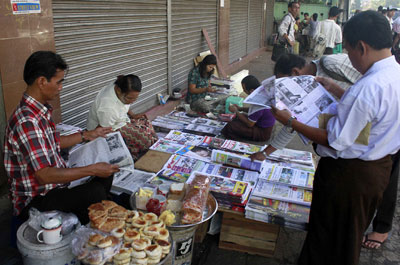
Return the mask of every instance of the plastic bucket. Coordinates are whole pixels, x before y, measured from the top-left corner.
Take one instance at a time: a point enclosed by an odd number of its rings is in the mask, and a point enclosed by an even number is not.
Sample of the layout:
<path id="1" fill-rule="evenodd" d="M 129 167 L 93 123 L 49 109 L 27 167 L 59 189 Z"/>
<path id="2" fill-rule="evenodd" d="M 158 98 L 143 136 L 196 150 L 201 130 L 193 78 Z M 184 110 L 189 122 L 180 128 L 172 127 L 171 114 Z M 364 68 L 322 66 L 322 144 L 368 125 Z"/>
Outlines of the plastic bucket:
<path id="1" fill-rule="evenodd" d="M 26 221 L 20 227 L 17 232 L 17 246 L 22 256 L 23 262 L 26 265 L 55 265 L 80 264 L 79 259 L 78 261 L 72 253 L 70 245 L 72 238 L 72 233 L 66 236 L 58 243 L 53 245 L 49 245 L 43 244 L 38 242 L 36 238 L 37 231 L 30 227 Z"/>
<path id="2" fill-rule="evenodd" d="M 197 228 L 197 224 L 188 228 L 168 227 L 168 229 L 172 237 L 174 246 L 174 254 L 171 261 L 168 260 L 165 264 L 182 265 L 189 265 L 191 264 L 194 246 L 194 238 L 195 232 Z"/>

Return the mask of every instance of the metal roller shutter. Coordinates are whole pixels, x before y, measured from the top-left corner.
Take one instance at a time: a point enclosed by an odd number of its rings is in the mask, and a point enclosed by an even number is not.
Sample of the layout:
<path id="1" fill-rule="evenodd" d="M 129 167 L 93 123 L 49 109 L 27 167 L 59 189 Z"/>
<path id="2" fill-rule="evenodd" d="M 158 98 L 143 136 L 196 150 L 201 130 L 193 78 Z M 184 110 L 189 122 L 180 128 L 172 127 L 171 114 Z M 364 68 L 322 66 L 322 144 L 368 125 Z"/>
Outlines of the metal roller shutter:
<path id="1" fill-rule="evenodd" d="M 230 13 L 230 18 L 229 41 L 229 63 L 231 63 L 246 55 L 247 53 L 247 43 L 248 21 L 248 0 L 231 0 Z"/>
<path id="2" fill-rule="evenodd" d="M 167 91 L 168 78 L 167 69 L 167 0 L 153 0 L 131 1 L 127 0 L 109 1 L 92 0 L 88 1 L 70 0 L 53 0 L 53 7 L 56 51 L 65 58 L 70 67 L 60 98 L 63 122 L 85 128 L 88 111 L 93 100 L 100 89 L 108 83 L 116 79 L 116 75 L 133 73 L 141 78 L 143 86 L 139 99 L 133 104 L 133 111 L 140 112 L 146 110 L 158 103 L 156 94 Z"/>
<path id="3" fill-rule="evenodd" d="M 263 6 L 263 0 L 250 0 L 249 11 L 248 29 L 247 46 L 247 54 L 251 53 L 251 52 L 260 48 L 260 44 L 262 33 L 262 28 Z"/>
<path id="4" fill-rule="evenodd" d="M 172 59 L 172 84 L 173 88 L 179 87 L 184 88 L 183 86 L 187 84 L 187 75 L 194 65 L 193 60 L 199 53 L 209 49 L 205 40 L 202 34 L 202 28 L 206 28 L 212 43 L 215 49 L 217 48 L 217 8 L 218 0 L 189 1 L 179 0 L 173 0 L 172 3 Z"/>

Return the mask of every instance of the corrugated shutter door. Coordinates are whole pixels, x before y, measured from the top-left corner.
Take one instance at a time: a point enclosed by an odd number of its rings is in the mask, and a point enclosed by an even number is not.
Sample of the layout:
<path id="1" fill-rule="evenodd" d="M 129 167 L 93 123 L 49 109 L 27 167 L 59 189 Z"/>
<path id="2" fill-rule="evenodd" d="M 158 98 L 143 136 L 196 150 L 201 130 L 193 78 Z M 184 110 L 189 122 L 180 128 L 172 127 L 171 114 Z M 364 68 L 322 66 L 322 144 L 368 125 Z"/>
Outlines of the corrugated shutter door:
<path id="1" fill-rule="evenodd" d="M 262 27 L 263 5 L 263 0 L 250 0 L 249 17 L 249 22 L 247 44 L 247 54 L 251 53 L 252 51 L 256 50 L 260 47 L 260 43 L 262 34 Z"/>
<path id="2" fill-rule="evenodd" d="M 214 48 L 217 50 L 216 44 L 217 34 L 217 0 L 189 1 L 172 0 L 172 5 L 172 77 L 172 87 L 186 88 L 187 82 L 187 77 L 189 72 L 194 66 L 193 60 L 199 53 L 209 49 L 202 33 L 202 28 L 206 28 Z"/>
<path id="3" fill-rule="evenodd" d="M 143 86 L 139 99 L 133 104 L 133 111 L 138 112 L 146 110 L 158 103 L 156 93 L 167 92 L 167 1 L 163 0 L 122 1 L 105 1 L 53 0 L 53 7 L 56 50 L 66 59 L 70 68 L 60 97 L 62 113 L 62 121 L 68 124 L 75 125 L 85 128 L 88 111 L 93 100 L 103 86 L 115 80 L 117 75 L 134 73 L 141 78 Z"/>
<path id="4" fill-rule="evenodd" d="M 229 63 L 231 63 L 246 55 L 247 53 L 247 47 L 248 15 L 248 0 L 231 0 L 230 13 L 230 18 L 229 41 Z"/>

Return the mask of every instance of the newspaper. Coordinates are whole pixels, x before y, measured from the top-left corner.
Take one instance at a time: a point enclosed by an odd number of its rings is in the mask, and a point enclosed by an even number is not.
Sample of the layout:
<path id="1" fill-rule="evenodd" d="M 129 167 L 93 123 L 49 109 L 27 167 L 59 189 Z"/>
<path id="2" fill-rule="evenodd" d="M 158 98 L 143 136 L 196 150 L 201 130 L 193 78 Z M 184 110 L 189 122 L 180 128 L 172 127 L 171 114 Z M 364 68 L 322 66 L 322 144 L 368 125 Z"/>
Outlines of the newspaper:
<path id="1" fill-rule="evenodd" d="M 200 146 L 204 147 L 208 147 L 212 149 L 218 149 L 222 148 L 223 143 L 224 145 L 225 139 L 217 138 L 216 137 L 204 136 L 204 138 Z"/>
<path id="2" fill-rule="evenodd" d="M 252 187 L 256 184 L 259 177 L 259 173 L 254 171 L 247 170 L 229 167 L 223 166 L 219 164 L 210 163 L 205 166 L 201 172 L 207 174 L 212 175 L 216 175 L 228 178 L 235 180 L 242 181 L 249 183 L 250 187 Z"/>
<path id="3" fill-rule="evenodd" d="M 295 150 L 291 149 L 284 148 L 280 150 L 277 150 L 269 155 L 268 158 L 273 160 L 280 161 L 286 161 L 291 163 L 295 163 L 302 164 L 307 166 L 314 167 L 314 161 L 313 163 L 312 153 L 307 151 L 305 151 Z"/>
<path id="4" fill-rule="evenodd" d="M 206 126 L 215 127 L 221 129 L 226 125 L 226 122 L 225 122 L 214 120 L 203 118 L 197 118 L 191 122 L 194 124 L 202 125 Z"/>
<path id="5" fill-rule="evenodd" d="M 160 139 L 150 147 L 150 150 L 154 150 L 164 152 L 173 154 L 174 153 L 183 147 L 183 145 L 176 143 L 175 142 L 163 139 Z"/>
<path id="6" fill-rule="evenodd" d="M 313 187 L 314 173 L 312 172 L 300 170 L 288 167 L 279 166 L 271 164 L 266 164 L 263 170 L 260 174 L 259 178 L 265 179 L 271 182 L 277 183 L 290 186 L 303 188 L 312 190 Z"/>
<path id="7" fill-rule="evenodd" d="M 223 128 L 218 128 L 216 127 L 199 124 L 190 124 L 183 128 L 187 131 L 192 132 L 202 133 L 210 135 L 218 135 L 222 129 Z"/>
<path id="8" fill-rule="evenodd" d="M 192 145 L 196 146 L 200 145 L 203 141 L 204 140 L 204 136 L 201 136 L 193 134 L 187 133 L 180 131 L 176 130 L 172 130 L 166 135 L 164 139 L 167 140 L 169 140 L 181 145 Z"/>
<path id="9" fill-rule="evenodd" d="M 211 160 L 218 163 L 225 164 L 230 166 L 237 167 L 252 170 L 260 172 L 262 168 L 263 164 L 263 161 L 259 161 L 257 160 L 251 161 L 251 159 L 245 156 L 220 150 L 214 149 L 212 152 Z"/>
<path id="10" fill-rule="evenodd" d="M 265 147 L 265 146 L 266 145 L 262 146 L 246 143 L 240 142 L 232 140 L 226 140 L 221 147 L 221 148 L 242 153 L 251 154 L 253 153 L 262 151 Z"/>
<path id="11" fill-rule="evenodd" d="M 244 103 L 254 105 L 263 106 L 269 108 L 276 105 L 275 84 L 275 76 L 273 76 L 263 81 L 261 86 L 259 87 L 248 96 L 243 102 Z"/>
<path id="12" fill-rule="evenodd" d="M 190 174 L 193 171 L 200 171 L 205 167 L 206 163 L 203 161 L 199 160 L 189 157 L 177 155 L 173 155 L 167 162 L 164 166 L 163 169 L 167 169 L 181 173 L 186 173 Z"/>
<path id="13" fill-rule="evenodd" d="M 131 194 L 137 190 L 152 178 L 156 175 L 155 174 L 135 169 L 133 173 L 129 171 L 123 170 L 114 174 L 114 177 L 111 189 L 111 191 L 122 192 L 126 193 Z"/>
<path id="14" fill-rule="evenodd" d="M 119 165 L 120 169 L 126 166 L 133 166 L 134 162 L 128 148 L 127 148 L 120 132 L 114 132 L 109 134 L 105 137 L 107 138 L 99 137 L 92 141 L 78 147 L 72 150 L 69 155 L 68 164 L 67 164 L 70 168 L 87 166 L 95 163 L 102 162 L 106 162 L 111 164 L 115 164 Z M 72 182 L 69 187 L 73 187 L 81 184 L 88 180 L 89 176 Z"/>
<path id="15" fill-rule="evenodd" d="M 252 195 L 267 198 L 288 202 L 309 206 L 311 205 L 312 195 L 312 191 L 301 189 L 302 188 L 291 187 L 284 185 L 274 183 L 270 183 L 267 179 L 259 178 L 258 182 L 253 191 Z"/>

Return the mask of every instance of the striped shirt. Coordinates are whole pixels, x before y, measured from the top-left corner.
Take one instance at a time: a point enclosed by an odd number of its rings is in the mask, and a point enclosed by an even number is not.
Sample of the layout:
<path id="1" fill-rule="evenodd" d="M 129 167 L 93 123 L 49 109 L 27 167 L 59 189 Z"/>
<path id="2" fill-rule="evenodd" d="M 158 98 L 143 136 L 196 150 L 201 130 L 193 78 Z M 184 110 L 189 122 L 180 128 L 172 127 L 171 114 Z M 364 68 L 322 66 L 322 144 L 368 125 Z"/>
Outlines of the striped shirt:
<path id="1" fill-rule="evenodd" d="M 14 215 L 19 215 L 24 207 L 28 205 L 33 198 L 39 195 L 44 195 L 59 185 L 53 184 L 40 185 L 34 175 L 36 171 L 48 167 L 65 167 L 65 163 L 60 154 L 60 135 L 56 131 L 56 127 L 54 122 L 51 117 L 52 109 L 50 105 L 46 104 L 44 105 L 29 95 L 24 94 L 19 104 L 9 120 L 5 135 L 4 152 L 4 163 L 6 171 L 8 175 L 8 181 L 10 189 L 10 197 L 14 207 Z"/>

